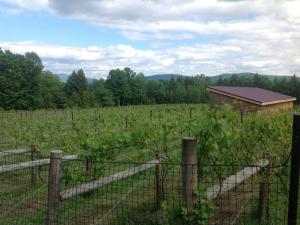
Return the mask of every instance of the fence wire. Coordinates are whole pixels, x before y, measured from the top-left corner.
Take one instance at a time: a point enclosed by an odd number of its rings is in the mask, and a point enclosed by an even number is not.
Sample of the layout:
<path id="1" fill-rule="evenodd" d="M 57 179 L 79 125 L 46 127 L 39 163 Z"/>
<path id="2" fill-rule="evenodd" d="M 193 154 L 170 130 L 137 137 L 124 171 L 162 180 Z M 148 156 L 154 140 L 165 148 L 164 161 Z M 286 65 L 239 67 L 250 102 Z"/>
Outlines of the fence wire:
<path id="1" fill-rule="evenodd" d="M 279 225 L 287 224 L 289 180 L 289 167 L 285 165 L 267 167 L 252 165 L 203 165 L 191 169 L 197 172 L 197 180 L 189 180 L 182 176 L 182 166 L 196 167 L 193 165 L 184 165 L 179 163 L 163 162 L 158 167 L 156 163 L 151 164 L 122 162 L 109 162 L 95 161 L 88 166 L 86 160 L 64 161 L 61 169 L 60 194 L 74 191 L 74 195 L 65 199 L 61 198 L 59 206 L 58 217 L 59 224 L 89 225 L 96 224 L 130 225 L 139 224 L 163 224 L 238 225 L 266 224 Z M 48 178 L 49 165 L 39 166 L 39 173 L 37 182 L 32 184 L 32 168 L 10 172 L 0 173 L 0 224 L 6 225 L 15 224 L 47 224 Z M 184 181 L 196 184 L 197 188 L 193 192 L 193 208 L 190 212 L 187 208 L 185 198 L 187 191 Z M 159 177 L 161 196 L 158 196 L 157 185 L 157 173 L 159 167 Z M 16 157 L 14 162 L 19 162 L 23 160 Z M 8 164 L 12 163 L 13 159 L 9 158 Z M 145 164 L 150 167 L 145 169 Z"/>
<path id="2" fill-rule="evenodd" d="M 40 166 L 39 171 L 38 180 L 33 184 L 32 182 L 31 169 L 27 169 L 4 173 L 0 174 L 0 223 L 1 225 L 42 224 L 46 224 L 47 206 L 47 192 L 48 170 L 48 166 Z"/>
<path id="3" fill-rule="evenodd" d="M 111 162 L 94 162 L 94 169 L 92 177 L 87 175 L 85 161 L 80 162 L 69 162 L 64 164 L 63 173 L 62 186 L 65 190 L 71 187 L 78 187 L 82 184 L 105 177 L 116 176 L 120 179 L 103 186 L 94 190 L 63 201 L 60 206 L 59 218 L 60 224 L 118 224 L 122 225 L 133 224 L 213 224 L 217 225 L 238 224 L 242 225 L 249 224 L 286 224 L 288 201 L 288 168 L 281 166 L 272 167 L 267 175 L 266 168 L 253 165 L 212 165 L 196 168 L 198 173 L 197 189 L 194 194 L 194 208 L 192 212 L 186 212 L 183 189 L 183 180 L 181 172 L 182 164 L 162 163 L 161 168 L 162 198 L 161 204 L 157 206 L 156 177 L 156 166 L 128 177 L 123 172 L 131 168 L 136 168 L 141 164 L 137 163 Z M 254 175 L 243 180 L 249 173 Z M 264 215 L 259 215 L 264 211 Z"/>

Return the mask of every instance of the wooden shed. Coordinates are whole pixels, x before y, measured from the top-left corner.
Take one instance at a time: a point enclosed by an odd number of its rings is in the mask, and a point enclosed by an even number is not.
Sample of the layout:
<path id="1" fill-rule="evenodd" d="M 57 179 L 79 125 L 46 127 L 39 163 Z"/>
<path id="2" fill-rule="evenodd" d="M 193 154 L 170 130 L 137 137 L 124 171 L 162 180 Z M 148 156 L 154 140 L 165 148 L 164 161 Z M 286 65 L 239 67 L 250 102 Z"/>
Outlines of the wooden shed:
<path id="1" fill-rule="evenodd" d="M 293 110 L 296 98 L 290 96 L 275 92 L 255 87 L 242 87 L 220 86 L 209 86 L 208 90 L 210 94 L 210 104 L 213 105 L 224 103 L 231 104 L 235 108 L 243 112 L 248 111 L 269 111 L 271 112 L 276 110 L 281 109 Z"/>

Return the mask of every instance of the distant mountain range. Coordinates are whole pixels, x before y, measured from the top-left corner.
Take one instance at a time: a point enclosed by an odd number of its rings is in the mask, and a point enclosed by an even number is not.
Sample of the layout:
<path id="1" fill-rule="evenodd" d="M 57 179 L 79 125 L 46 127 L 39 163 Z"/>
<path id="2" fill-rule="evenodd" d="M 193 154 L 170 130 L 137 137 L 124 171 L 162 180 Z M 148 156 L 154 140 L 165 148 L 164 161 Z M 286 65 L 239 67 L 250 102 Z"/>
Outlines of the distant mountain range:
<path id="1" fill-rule="evenodd" d="M 172 78 L 174 79 L 183 78 L 181 77 L 186 77 L 188 76 L 177 74 L 159 74 L 155 75 L 145 76 L 146 80 L 171 80 Z"/>
<path id="2" fill-rule="evenodd" d="M 227 73 L 214 76 L 210 76 L 212 84 L 213 83 L 217 82 L 220 78 L 224 79 L 229 78 L 233 75 L 236 75 L 249 78 L 252 79 L 257 73 L 244 72 L 242 73 Z M 277 75 L 270 75 L 262 74 L 258 74 L 258 75 L 267 77 L 268 78 L 271 80 L 278 79 L 286 78 L 290 78 L 293 76 Z M 298 79 L 300 79 L 299 77 Z"/>
<path id="3" fill-rule="evenodd" d="M 244 73 L 228 73 L 212 76 L 206 76 L 210 78 L 211 83 L 213 83 L 217 82 L 220 78 L 224 79 L 229 78 L 233 75 L 236 75 L 246 77 L 251 79 L 252 78 L 258 73 L 242 72 Z M 148 76 L 145 78 L 148 80 L 167 80 L 176 79 L 184 77 L 188 77 L 187 76 L 178 74 L 156 74 L 158 75 L 154 75 Z M 272 75 L 260 74 L 258 75 L 264 76 L 272 80 L 276 79 L 275 78 L 279 79 L 286 78 L 291 78 L 291 76 L 277 75 Z M 300 80 L 300 77 L 297 78 Z"/>
<path id="4" fill-rule="evenodd" d="M 156 74 L 158 75 L 145 76 L 145 79 L 148 80 L 171 80 L 172 78 L 177 79 L 181 77 L 186 77 L 185 75 L 173 74 Z M 63 82 L 67 82 L 68 79 L 70 75 L 66 74 L 56 74 L 57 77 Z M 92 83 L 95 79 L 86 77 L 88 78 L 87 79 L 88 83 Z"/>
<path id="5" fill-rule="evenodd" d="M 213 83 L 217 82 L 220 78 L 224 79 L 229 78 L 233 75 L 243 76 L 247 77 L 251 79 L 256 73 L 245 72 L 243 73 L 228 73 L 212 76 L 206 76 L 210 78 L 211 82 L 212 83 Z M 187 77 L 189 76 L 178 74 L 157 74 L 155 75 L 145 76 L 145 79 L 148 80 L 168 80 L 182 78 Z M 276 79 L 274 78 L 280 78 L 278 79 L 285 78 L 289 78 L 292 76 L 276 75 L 272 75 L 258 74 L 264 76 L 265 76 L 272 80 Z M 70 75 L 64 74 L 57 74 L 57 75 L 61 81 L 66 82 L 69 76 Z M 88 83 L 92 83 L 95 79 L 91 78 L 87 78 Z"/>
<path id="6" fill-rule="evenodd" d="M 69 75 L 65 74 L 55 74 L 62 82 L 66 82 L 68 79 Z"/>

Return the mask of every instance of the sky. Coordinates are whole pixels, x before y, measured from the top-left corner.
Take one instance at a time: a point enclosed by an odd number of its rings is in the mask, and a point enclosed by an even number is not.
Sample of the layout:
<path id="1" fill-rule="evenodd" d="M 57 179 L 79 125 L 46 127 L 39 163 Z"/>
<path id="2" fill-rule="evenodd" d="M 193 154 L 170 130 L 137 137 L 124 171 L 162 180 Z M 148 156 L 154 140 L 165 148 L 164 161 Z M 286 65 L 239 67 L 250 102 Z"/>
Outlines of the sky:
<path id="1" fill-rule="evenodd" d="M 137 72 L 142 72 L 146 75 L 169 73 L 188 75 L 205 74 L 210 76 L 223 73 L 250 72 L 277 75 L 300 75 L 300 0 L 125 0 L 0 0 L 0 48 L 21 54 L 32 51 L 36 52 L 41 58 L 46 70 L 62 74 L 69 74 L 74 70 L 82 68 L 90 78 L 105 78 L 111 69 L 129 67 Z"/>

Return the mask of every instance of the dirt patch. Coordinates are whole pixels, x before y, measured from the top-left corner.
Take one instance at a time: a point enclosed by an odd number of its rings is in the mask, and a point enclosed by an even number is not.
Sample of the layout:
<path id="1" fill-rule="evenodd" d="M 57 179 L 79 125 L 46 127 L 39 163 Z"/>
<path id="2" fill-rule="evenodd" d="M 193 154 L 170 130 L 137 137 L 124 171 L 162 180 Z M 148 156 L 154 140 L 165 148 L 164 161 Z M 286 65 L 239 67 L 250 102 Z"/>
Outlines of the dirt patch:
<path id="1" fill-rule="evenodd" d="M 227 192 L 223 194 L 214 200 L 215 209 L 214 214 L 210 219 L 208 225 L 232 225 L 239 224 L 239 221 L 243 221 L 245 216 L 250 216 L 252 209 L 251 202 L 254 198 L 258 198 L 258 193 L 252 190 L 249 184 L 247 186 L 243 184 L 243 190 L 235 189 Z"/>

